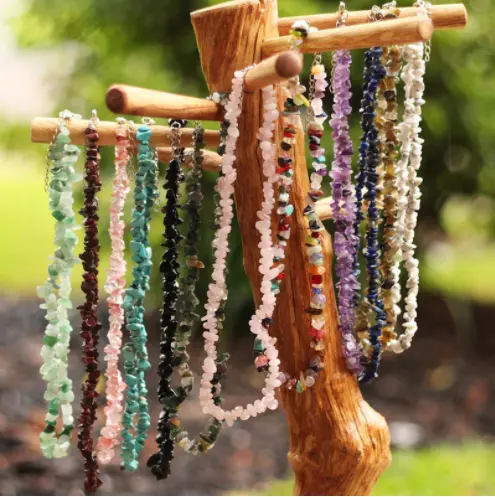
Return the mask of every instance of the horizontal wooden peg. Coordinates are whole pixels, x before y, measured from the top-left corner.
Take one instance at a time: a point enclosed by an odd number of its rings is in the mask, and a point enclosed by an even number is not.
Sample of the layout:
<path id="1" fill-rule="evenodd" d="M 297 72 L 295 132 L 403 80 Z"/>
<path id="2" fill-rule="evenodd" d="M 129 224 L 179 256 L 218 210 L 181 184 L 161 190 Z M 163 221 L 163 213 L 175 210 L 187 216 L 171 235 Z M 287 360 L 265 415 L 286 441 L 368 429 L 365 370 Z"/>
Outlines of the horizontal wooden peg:
<path id="1" fill-rule="evenodd" d="M 392 22 L 379 21 L 370 23 L 357 25 L 339 29 L 328 29 L 311 33 L 300 46 L 300 52 L 308 53 L 326 52 L 341 49 L 361 49 L 376 46 L 387 46 L 396 44 L 400 45 L 430 40 L 433 33 L 433 24 L 430 19 L 422 17 L 404 19 L 398 19 Z M 263 45 L 263 55 L 267 57 L 290 48 L 292 44 L 292 36 L 284 36 L 275 38 L 266 39 Z"/>
<path id="2" fill-rule="evenodd" d="M 124 85 L 114 85 L 107 92 L 106 99 L 107 107 L 113 112 L 119 114 L 145 116 L 159 118 L 170 118 L 207 121 L 222 121 L 224 113 L 222 107 L 210 100 Z M 255 91 L 271 84 L 276 84 L 298 75 L 302 70 L 303 66 L 301 58 L 298 54 L 291 51 L 273 56 L 263 61 L 248 71 L 245 77 L 245 90 L 249 92 Z"/>
<path id="3" fill-rule="evenodd" d="M 286 52 L 267 58 L 258 64 L 246 73 L 245 78 L 244 87 L 245 91 L 252 92 L 270 85 L 274 85 L 283 82 L 300 74 L 303 68 L 303 60 L 300 54 L 293 51 L 286 51 Z"/>
<path id="4" fill-rule="evenodd" d="M 332 200 L 329 196 L 328 198 L 324 198 L 317 201 L 315 205 L 315 211 L 318 216 L 320 220 L 324 221 L 327 220 L 332 219 L 332 211 L 331 204 Z"/>
<path id="5" fill-rule="evenodd" d="M 221 165 L 222 160 L 221 156 L 214 152 L 207 150 L 203 150 L 203 156 L 202 169 L 208 171 L 219 172 Z M 157 148 L 158 156 L 160 161 L 165 163 L 169 162 L 172 158 L 172 150 L 169 146 L 165 148 Z M 191 154 L 193 149 L 185 149 L 186 159 L 185 157 L 184 167 L 192 167 L 192 159 Z"/>
<path id="6" fill-rule="evenodd" d="M 114 85 L 108 91 L 106 97 L 107 106 L 113 113 L 120 114 L 143 116 L 159 118 L 168 118 L 209 121 L 222 121 L 223 109 L 217 104 L 210 100 L 147 89 L 126 85 Z"/>
<path id="7" fill-rule="evenodd" d="M 467 10 L 464 4 L 463 3 L 452 4 L 432 5 L 430 8 L 430 15 L 435 29 L 462 29 L 467 25 L 468 17 Z M 339 17 L 339 13 L 322 14 L 293 17 L 280 18 L 278 22 L 279 31 L 281 36 L 288 35 L 292 25 L 295 21 L 303 19 L 309 22 L 312 26 L 321 30 L 335 28 Z M 368 23 L 370 10 L 362 11 L 349 12 L 346 21 L 346 26 L 349 26 Z M 414 7 L 399 8 L 399 19 L 417 16 L 418 9 Z"/>
<path id="8" fill-rule="evenodd" d="M 58 126 L 59 120 L 56 118 L 34 118 L 31 123 L 31 138 L 33 143 L 51 143 Z M 99 144 L 103 146 L 115 146 L 117 142 L 116 139 L 116 132 L 119 125 L 115 122 L 100 121 L 97 126 L 97 131 L 99 135 Z M 79 145 L 85 145 L 85 131 L 88 125 L 88 120 L 80 119 L 71 119 L 68 124 L 68 129 L 70 130 L 72 143 Z M 156 147 L 170 145 L 170 128 L 166 126 L 151 125 L 152 133 L 151 144 Z M 213 148 L 219 147 L 220 139 L 219 131 L 210 130 L 205 131 L 204 139 L 206 146 Z M 194 129 L 188 128 L 183 128 L 182 133 L 183 145 L 191 145 Z"/>

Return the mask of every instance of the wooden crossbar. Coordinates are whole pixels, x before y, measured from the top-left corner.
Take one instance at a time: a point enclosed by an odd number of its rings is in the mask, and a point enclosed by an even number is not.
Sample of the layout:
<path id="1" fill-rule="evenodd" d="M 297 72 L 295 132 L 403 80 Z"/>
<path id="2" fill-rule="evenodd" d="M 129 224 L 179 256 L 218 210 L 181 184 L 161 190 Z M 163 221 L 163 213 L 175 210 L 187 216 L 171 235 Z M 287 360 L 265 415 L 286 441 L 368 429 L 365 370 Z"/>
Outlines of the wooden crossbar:
<path id="1" fill-rule="evenodd" d="M 34 118 L 31 123 L 31 140 L 35 143 L 51 143 L 59 122 L 58 118 Z M 116 133 L 118 126 L 117 122 L 112 122 L 100 121 L 97 126 L 97 130 L 99 135 L 99 144 L 103 146 L 113 146 L 117 144 Z M 84 145 L 86 141 L 84 132 L 88 125 L 88 120 L 80 119 L 71 119 L 68 123 L 68 128 L 71 134 L 72 143 L 79 145 Z M 152 135 L 151 144 L 157 147 L 170 145 L 170 128 L 166 126 L 151 125 Z M 206 145 L 211 148 L 217 148 L 220 142 L 220 136 L 218 131 L 210 130 L 206 130 L 204 138 Z M 183 128 L 182 133 L 183 145 L 192 145 L 192 137 L 194 129 L 190 128 Z"/>
<path id="2" fill-rule="evenodd" d="M 466 7 L 461 3 L 455 4 L 432 5 L 430 8 L 430 14 L 435 30 L 452 29 L 462 29 L 467 25 L 468 17 Z M 288 35 L 292 25 L 295 21 L 303 19 L 307 21 L 313 26 L 321 30 L 335 28 L 339 17 L 338 12 L 314 15 L 287 17 L 279 19 L 278 24 L 279 31 L 281 36 Z M 346 26 L 350 26 L 368 23 L 370 11 L 366 10 L 364 11 L 350 11 L 346 20 Z M 418 9 L 414 7 L 406 7 L 398 9 L 400 19 L 417 16 Z M 395 22 L 395 19 L 391 19 L 390 22 Z"/>
<path id="3" fill-rule="evenodd" d="M 341 49 L 359 49 L 377 46 L 386 46 L 395 44 L 402 45 L 430 40 L 433 33 L 433 24 L 431 20 L 425 17 L 413 17 L 415 18 L 398 19 L 393 22 L 378 22 L 349 26 L 344 29 L 328 29 L 310 33 L 300 46 L 300 52 L 308 53 L 326 52 Z M 293 42 L 292 36 L 282 36 L 265 39 L 263 46 L 263 55 L 267 57 L 290 48 Z"/>

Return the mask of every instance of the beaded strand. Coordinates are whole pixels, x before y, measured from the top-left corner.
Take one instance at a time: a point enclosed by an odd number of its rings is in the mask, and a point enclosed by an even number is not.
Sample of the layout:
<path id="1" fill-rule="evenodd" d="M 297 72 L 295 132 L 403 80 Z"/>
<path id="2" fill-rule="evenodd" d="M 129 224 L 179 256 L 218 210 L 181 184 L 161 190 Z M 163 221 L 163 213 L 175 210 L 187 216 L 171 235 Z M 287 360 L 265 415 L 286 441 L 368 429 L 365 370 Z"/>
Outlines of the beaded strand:
<path id="1" fill-rule="evenodd" d="M 239 135 L 238 120 L 242 107 L 244 71 L 236 71 L 234 76 L 232 90 L 227 107 L 226 118 L 229 122 L 226 152 L 222 160 L 222 175 L 217 183 L 221 201 L 220 227 L 213 243 L 215 254 L 215 261 L 213 269 L 213 281 L 209 287 L 206 307 L 207 313 L 202 319 L 207 357 L 204 361 L 200 392 L 200 401 L 204 414 L 211 414 L 218 420 L 231 425 L 239 418 L 245 420 L 269 409 L 275 409 L 279 406 L 275 397 L 275 390 L 281 383 L 277 377 L 279 373 L 279 365 L 278 352 L 274 345 L 274 341 L 263 326 L 261 321 L 266 317 L 271 317 L 276 299 L 271 289 L 271 280 L 281 272 L 278 268 L 272 268 L 273 259 L 264 258 L 261 269 L 264 281 L 262 288 L 262 303 L 258 312 L 250 321 L 251 330 L 262 342 L 266 349 L 266 355 L 270 361 L 269 372 L 265 380 L 265 387 L 263 391 L 263 398 L 245 407 L 239 406 L 227 412 L 213 401 L 212 382 L 216 369 L 218 331 L 216 313 L 226 294 L 224 270 L 229 249 L 228 238 L 233 217 L 233 185 L 237 175 L 234 167 L 236 142 Z"/>
<path id="2" fill-rule="evenodd" d="M 136 135 L 138 146 L 138 168 L 134 193 L 135 206 L 132 215 L 131 229 L 132 239 L 130 245 L 133 263 L 133 283 L 126 291 L 123 305 L 126 313 L 126 326 L 130 334 L 130 341 L 125 344 L 123 350 L 127 395 L 124 416 L 123 414 L 122 447 L 121 453 L 123 470 L 132 471 L 138 469 L 138 457 L 144 446 L 150 424 L 150 416 L 148 412 L 147 391 L 144 375 L 150 366 L 146 344 L 147 335 L 144 323 L 144 297 L 150 286 L 150 278 L 152 266 L 151 257 L 152 253 L 148 237 L 150 227 L 151 211 L 159 195 L 156 185 L 158 166 L 154 151 L 150 145 L 152 132 L 147 123 L 138 128 Z"/>
<path id="3" fill-rule="evenodd" d="M 366 247 L 363 251 L 367 262 L 367 279 L 368 286 L 361 306 L 358 311 L 356 325 L 357 333 L 367 358 L 365 369 L 359 378 L 361 382 L 368 383 L 376 378 L 382 350 L 380 338 L 386 319 L 380 294 L 380 253 L 378 241 L 378 229 L 379 213 L 376 200 L 377 194 L 376 188 L 378 180 L 377 167 L 379 163 L 378 134 L 374 121 L 376 115 L 375 111 L 377 87 L 387 72 L 381 62 L 383 51 L 381 47 L 373 47 L 365 53 L 365 70 L 362 106 L 361 110 L 363 135 L 360 150 L 359 172 L 356 180 L 357 188 L 356 216 L 355 235 L 359 237 L 359 224 L 364 217 L 361 211 L 363 199 L 368 203 L 367 217 Z M 370 319 L 371 312 L 375 313 L 376 317 L 375 324 L 371 326 Z M 362 195 L 365 186 L 367 192 Z"/>
<path id="4" fill-rule="evenodd" d="M 168 430 L 168 436 L 172 442 L 192 454 L 205 453 L 213 447 L 219 434 L 222 423 L 213 418 L 196 439 L 189 439 L 189 435 L 181 423 L 178 413 L 180 406 L 191 392 L 193 384 L 193 374 L 188 364 L 189 357 L 186 351 L 193 328 L 199 317 L 195 312 L 199 301 L 195 294 L 195 290 L 200 270 L 204 268 L 204 264 L 198 259 L 197 251 L 201 222 L 200 214 L 203 197 L 201 190 L 201 185 L 204 139 L 204 128 L 199 122 L 193 133 L 194 148 L 192 155 L 193 166 L 186 176 L 186 190 L 188 194 L 188 201 L 181 208 L 189 213 L 189 225 L 184 245 L 187 271 L 185 276 L 181 279 L 180 302 L 180 317 L 179 328 L 173 344 L 173 352 L 180 363 L 175 366 L 178 370 L 181 377 L 181 384 L 176 390 L 178 399 L 176 408 L 169 410 L 167 418 L 163 420 Z M 220 392 L 218 385 L 221 375 L 226 372 L 226 356 L 219 357 L 217 361 L 217 372 L 214 377 L 212 392 L 215 396 L 215 402 L 221 403 Z"/>
<path id="5" fill-rule="evenodd" d="M 174 455 L 174 442 L 170 436 L 170 416 L 176 412 L 178 406 L 185 398 L 184 392 L 177 392 L 172 389 L 171 379 L 174 369 L 181 362 L 181 358 L 176 352 L 175 347 L 177 340 L 178 321 L 176 308 L 179 295 L 179 247 L 183 238 L 179 231 L 179 227 L 183 222 L 179 216 L 178 209 L 180 186 L 184 178 L 181 164 L 184 160 L 184 148 L 180 147 L 181 128 L 186 125 L 188 121 L 170 120 L 172 149 L 173 155 L 166 173 L 166 181 L 163 187 L 166 192 L 167 203 L 162 209 L 165 230 L 163 234 L 164 241 L 162 246 L 166 247 L 160 268 L 163 280 L 163 302 L 160 325 L 161 329 L 160 340 L 160 360 L 158 368 L 159 377 L 158 396 L 162 408 L 157 429 L 157 437 L 158 451 L 149 459 L 147 463 L 155 477 L 159 480 L 167 478 L 170 473 L 170 464 Z"/>
<path id="6" fill-rule="evenodd" d="M 333 71 L 332 86 L 334 94 L 333 114 L 330 123 L 333 130 L 332 136 L 334 143 L 334 159 L 330 176 L 332 180 L 332 217 L 335 223 L 334 248 L 336 259 L 335 271 L 337 276 L 338 304 L 344 355 L 348 369 L 356 375 L 362 374 L 361 356 L 362 352 L 353 334 L 355 319 L 355 299 L 360 286 L 353 267 L 356 256 L 356 236 L 354 230 L 354 225 L 356 221 L 356 213 L 353 209 L 357 199 L 352 181 L 352 162 L 353 148 L 349 130 L 349 115 L 353 112 L 350 101 L 352 96 L 351 90 L 350 69 L 352 61 L 350 50 L 338 50 L 333 53 Z"/>
<path id="7" fill-rule="evenodd" d="M 379 138 L 382 149 L 381 159 L 383 164 L 384 173 L 383 182 L 383 217 L 384 221 L 382 249 L 383 255 L 381 266 L 382 283 L 381 289 L 386 317 L 386 323 L 383 329 L 381 340 L 383 346 L 386 347 L 388 343 L 396 338 L 395 329 L 399 309 L 397 304 L 400 299 L 400 291 L 398 296 L 394 295 L 394 288 L 400 277 L 399 262 L 401 246 L 397 243 L 396 228 L 396 220 L 399 216 L 398 203 L 398 186 L 396 166 L 398 139 L 396 133 L 398 115 L 397 84 L 401 66 L 401 49 L 397 46 L 383 47 L 383 62 L 387 72 L 386 76 L 380 83 L 378 90 L 377 120 L 381 121 L 381 128 Z"/>
<path id="8" fill-rule="evenodd" d="M 326 297 L 323 285 L 323 280 L 325 272 L 323 250 L 321 238 L 321 234 L 324 228 L 315 211 L 315 205 L 318 200 L 323 197 L 322 182 L 327 173 L 325 150 L 321 145 L 321 140 L 323 136 L 324 124 L 328 117 L 323 108 L 323 100 L 328 83 L 326 79 L 327 75 L 318 53 L 311 68 L 312 90 L 310 97 L 310 113 L 311 119 L 308 124 L 308 132 L 309 148 L 312 159 L 312 165 L 315 170 L 310 177 L 310 189 L 307 194 L 304 214 L 308 221 L 309 232 L 306 236 L 305 242 L 307 255 L 310 262 L 310 279 L 312 295 L 309 308 L 304 311 L 311 316 L 311 325 L 309 331 L 311 339 L 311 347 L 322 355 L 324 350 L 325 326 L 326 322 L 323 314 L 323 310 L 326 304 Z M 302 374 L 295 384 L 296 391 L 301 392 L 315 384 L 315 375 L 310 368 L 306 377 Z M 290 380 L 294 384 L 294 379 Z"/>
<path id="9" fill-rule="evenodd" d="M 289 154 L 296 139 L 297 130 L 301 128 L 300 114 L 300 106 L 310 107 L 310 103 L 303 94 L 305 90 L 304 86 L 300 85 L 298 77 L 291 79 L 286 88 L 287 95 L 284 105 L 284 110 L 282 114 L 284 118 L 284 137 L 281 145 L 282 155 L 279 159 L 279 166 L 278 170 L 284 189 L 280 192 L 277 212 L 279 216 L 279 241 L 280 248 L 275 246 L 274 259 L 276 267 L 285 257 L 285 249 L 290 236 L 290 217 L 295 209 L 289 202 L 289 188 L 292 183 L 293 172 L 291 168 L 292 160 Z M 278 379 L 285 388 L 301 393 L 316 383 L 316 379 L 319 373 L 323 368 L 322 356 L 318 355 L 311 359 L 308 369 L 294 376 L 286 372 L 279 372 Z M 312 29 L 307 21 L 299 21 L 293 24 L 291 33 L 294 38 L 294 48 L 297 49 Z M 255 356 L 263 354 L 268 359 L 263 367 L 258 369 L 264 371 L 270 371 L 271 360 L 264 354 L 265 348 L 258 338 L 255 342 Z M 311 88 L 320 92 L 325 89 L 325 80 L 320 77 L 318 83 L 315 77 Z M 272 322 L 271 318 L 262 320 L 262 326 L 268 331 Z M 313 319 L 310 333 L 317 331 L 314 326 L 319 324 L 319 319 Z M 318 162 L 317 169 L 326 171 L 322 162 Z M 279 282 L 275 286 L 272 282 L 275 293 L 279 293 Z M 276 279 L 283 280 L 284 273 L 282 271 Z M 317 344 L 313 339 L 312 347 L 316 348 Z M 276 364 L 281 364 L 277 357 Z M 322 71 L 315 71 L 319 75 Z"/>
<path id="10" fill-rule="evenodd" d="M 86 494 L 92 494 L 103 484 L 99 477 L 99 468 L 94 449 L 93 432 L 96 419 L 97 400 L 98 396 L 97 387 L 101 373 L 99 368 L 98 357 L 99 332 L 102 327 L 97 315 L 99 302 L 98 283 L 98 271 L 100 246 L 98 236 L 98 203 L 97 194 L 101 189 L 101 184 L 99 176 L 100 158 L 98 143 L 99 137 L 96 128 L 98 121 L 94 110 L 93 117 L 85 131 L 86 141 L 86 151 L 84 197 L 84 207 L 79 211 L 84 219 L 85 234 L 84 243 L 84 251 L 80 256 L 84 271 L 81 289 L 85 296 L 85 302 L 77 308 L 80 312 L 82 320 L 82 325 L 80 335 L 83 342 L 83 362 L 85 366 L 86 378 L 82 385 L 81 412 L 79 419 L 78 447 L 84 459 L 85 480 L 84 487 Z"/>
<path id="11" fill-rule="evenodd" d="M 388 348 L 396 353 L 401 353 L 410 348 L 412 340 L 417 330 L 417 298 L 419 286 L 419 263 L 415 256 L 414 233 L 416 227 L 421 194 L 420 189 L 422 179 L 418 177 L 417 172 L 421 165 L 423 140 L 420 136 L 421 113 L 424 102 L 423 96 L 425 88 L 423 78 L 425 72 L 424 47 L 423 43 L 418 43 L 405 46 L 402 53 L 405 64 L 401 77 L 405 84 L 405 100 L 403 121 L 399 127 L 400 153 L 401 157 L 397 165 L 399 185 L 399 211 L 401 215 L 397 222 L 397 236 L 402 249 L 402 256 L 408 276 L 407 285 L 407 292 L 403 327 L 404 333 L 388 343 Z M 400 285 L 398 281 L 394 287 L 395 295 L 400 295 Z"/>
<path id="12" fill-rule="evenodd" d="M 44 398 L 48 403 L 48 410 L 45 420 L 46 425 L 40 435 L 40 446 L 44 456 L 48 458 L 61 458 L 67 455 L 74 426 L 72 404 L 74 397 L 72 382 L 68 376 L 68 360 L 70 337 L 72 330 L 67 311 L 73 307 L 70 300 L 72 268 L 80 262 L 74 252 L 78 239 L 74 232 L 76 228 L 73 206 L 73 184 L 82 178 L 73 170 L 80 153 L 78 148 L 71 143 L 67 122 L 75 115 L 68 111 L 63 111 L 60 115 L 57 132 L 47 154 L 47 161 L 51 161 L 50 173 L 51 177 L 48 184 L 49 206 L 55 221 L 55 251 L 48 268 L 48 280 L 44 285 L 37 288 L 37 295 L 46 302 L 39 306 L 46 311 L 47 325 L 40 354 L 43 361 L 40 371 L 42 378 L 46 383 Z M 57 420 L 62 418 L 62 428 L 57 434 Z"/>
<path id="13" fill-rule="evenodd" d="M 129 132 L 124 127 L 125 120 L 118 119 L 119 125 L 116 134 L 117 144 L 115 148 L 115 172 L 110 210 L 110 224 L 109 231 L 111 242 L 110 266 L 105 286 L 110 317 L 109 321 L 108 342 L 104 350 L 107 363 L 105 392 L 107 401 L 105 409 L 106 421 L 97 444 L 97 456 L 100 463 L 105 464 L 109 463 L 115 455 L 114 447 L 119 443 L 119 434 L 122 427 L 122 419 L 124 392 L 126 387 L 119 369 L 119 359 L 121 354 L 122 340 L 122 328 L 124 324 L 124 309 L 122 305 L 125 291 L 125 278 L 127 265 L 124 257 L 125 247 L 124 235 L 125 229 L 125 223 L 123 219 L 125 202 L 130 190 L 127 168 L 131 158 L 129 151 L 130 143 Z"/>

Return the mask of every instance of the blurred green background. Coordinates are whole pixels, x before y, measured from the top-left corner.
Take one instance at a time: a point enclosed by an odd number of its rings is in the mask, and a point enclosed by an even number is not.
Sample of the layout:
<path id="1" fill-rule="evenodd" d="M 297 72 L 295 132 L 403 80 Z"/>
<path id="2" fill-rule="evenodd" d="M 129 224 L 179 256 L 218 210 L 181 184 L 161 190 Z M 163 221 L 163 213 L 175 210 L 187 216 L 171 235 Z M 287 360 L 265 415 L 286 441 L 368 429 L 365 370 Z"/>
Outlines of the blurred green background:
<path id="1" fill-rule="evenodd" d="M 10 302 L 24 301 L 37 306 L 33 289 L 45 279 L 47 260 L 52 248 L 52 224 L 43 187 L 47 146 L 30 144 L 29 120 L 37 115 L 53 116 L 66 107 L 89 118 L 92 108 L 97 109 L 100 119 L 115 119 L 104 106 L 105 89 L 117 82 L 203 97 L 207 95 L 189 15 L 190 11 L 220 2 L 210 0 L 0 0 L 0 207 L 2 214 L 2 242 L 0 246 L 0 292 Z M 429 355 L 428 367 L 414 356 L 401 371 L 398 360 L 390 361 L 390 370 L 406 376 L 409 371 L 424 367 L 425 382 L 414 398 L 424 403 L 424 395 L 447 394 L 455 406 L 472 390 L 462 382 L 469 377 L 482 393 L 466 399 L 466 406 L 478 401 L 483 421 L 465 421 L 469 428 L 454 434 L 434 428 L 422 443 L 493 435 L 492 383 L 482 388 L 480 381 L 492 378 L 492 334 L 495 315 L 495 29 L 495 4 L 489 0 L 466 1 L 470 17 L 466 30 L 435 32 L 431 61 L 427 67 L 423 134 L 425 141 L 423 168 L 423 200 L 417 235 L 421 265 L 421 296 L 419 349 Z M 476 456 L 481 461 L 494 460 L 490 446 L 476 445 L 461 449 L 438 448 L 438 459 L 466 471 L 473 466 L 475 481 L 484 484 L 462 485 L 453 477 L 451 486 L 416 486 L 409 477 L 411 494 L 420 495 L 429 489 L 437 495 L 450 494 L 462 495 L 495 492 L 489 465 L 476 464 Z M 228 344 L 246 339 L 246 322 L 252 309 L 251 292 L 242 268 L 242 252 L 237 230 L 233 233 L 230 277 L 229 326 Z M 314 0 L 279 0 L 280 16 L 336 11 L 338 2 Z M 359 138 L 358 115 L 362 68 L 362 52 L 355 52 L 353 67 L 353 137 Z M 379 489 L 384 493 L 401 494 L 394 480 L 413 456 L 409 453 L 399 456 Z M 101 196 L 102 213 L 108 205 L 112 170 L 112 149 L 103 151 L 104 186 Z M 390 377 L 369 394 L 387 411 L 393 386 Z M 201 253 L 206 264 L 210 261 L 211 231 L 205 221 Z M 102 270 L 108 257 L 107 217 L 102 215 Z M 159 306 L 159 279 L 157 274 L 148 308 Z M 347 7 L 353 10 L 371 8 L 370 0 L 352 0 Z M 215 177 L 206 173 L 203 186 L 210 201 Z M 390 420 L 410 421 L 406 412 L 390 409 Z M 160 219 L 156 215 L 153 233 L 155 248 L 160 241 Z M 432 448 L 420 468 L 427 468 L 437 458 Z M 434 477 L 434 471 L 418 470 L 422 482 Z M 207 200 L 203 219 L 212 219 L 212 204 Z M 207 276 L 201 281 L 203 296 L 208 280 Z M 487 389 L 484 402 L 478 400 Z"/>

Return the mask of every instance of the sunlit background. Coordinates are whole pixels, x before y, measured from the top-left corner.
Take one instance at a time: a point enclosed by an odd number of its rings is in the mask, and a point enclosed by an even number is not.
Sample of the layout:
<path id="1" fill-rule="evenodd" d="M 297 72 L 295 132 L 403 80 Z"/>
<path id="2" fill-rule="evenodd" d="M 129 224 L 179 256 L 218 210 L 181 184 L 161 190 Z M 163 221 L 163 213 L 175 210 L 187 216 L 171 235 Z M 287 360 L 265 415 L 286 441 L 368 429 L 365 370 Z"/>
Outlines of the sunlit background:
<path id="1" fill-rule="evenodd" d="M 377 495 L 479 495 L 495 493 L 495 450 L 491 446 L 495 430 L 495 325 L 495 32 L 493 28 L 495 5 L 489 0 L 467 1 L 470 18 L 467 30 L 437 32 L 434 36 L 431 62 L 427 65 L 424 134 L 426 141 L 421 172 L 425 179 L 417 239 L 421 261 L 420 330 L 412 349 L 400 357 L 384 357 L 381 378 L 363 392 L 368 401 L 387 418 L 392 432 L 395 460 L 376 488 Z M 66 107 L 89 118 L 94 107 L 102 119 L 115 119 L 104 105 L 105 90 L 117 82 L 205 97 L 207 93 L 202 77 L 188 12 L 220 2 L 199 0 L 0 0 L 0 208 L 2 223 L 0 254 L 0 489 L 1 495 L 81 495 L 82 463 L 75 447 L 65 460 L 49 461 L 42 459 L 36 440 L 44 419 L 43 385 L 37 374 L 44 321 L 34 289 L 45 281 L 48 258 L 52 250 L 53 227 L 43 187 L 47 146 L 30 144 L 29 120 L 36 116 L 53 116 Z M 290 471 L 286 458 L 288 439 L 283 413 L 271 413 L 225 431 L 209 456 L 193 458 L 178 453 L 170 480 L 158 484 L 145 468 L 130 477 L 119 471 L 118 461 L 104 470 L 104 494 L 199 495 L 239 492 L 271 492 L 275 495 L 291 493 Z M 261 380 L 251 366 L 252 353 L 247 324 L 252 307 L 251 292 L 242 269 L 240 239 L 234 230 L 227 330 L 223 346 L 234 351 L 225 393 L 229 405 L 251 399 Z M 111 191 L 112 149 L 104 150 L 104 186 L 101 196 L 103 246 L 101 280 L 105 278 L 109 251 L 107 207 Z M 281 16 L 336 11 L 336 0 L 279 0 Z M 157 273 L 147 306 L 151 356 L 156 351 L 160 279 Z M 353 64 L 354 120 L 353 137 L 359 140 L 358 116 L 363 54 L 356 51 Z M 207 264 L 211 259 L 211 201 L 205 207 L 201 254 Z M 184 418 L 194 432 L 205 422 L 196 402 L 191 400 L 184 409 Z M 74 336 L 71 376 L 78 381 L 82 369 L 78 361 L 79 336 Z M 160 256 L 160 219 L 157 213 L 153 230 L 156 257 Z M 347 5 L 352 10 L 371 8 L 371 0 L 351 0 Z M 203 189 L 210 200 L 215 177 L 206 174 Z M 201 359 L 200 343 L 193 344 L 193 363 Z M 203 297 L 208 280 L 206 272 L 200 284 Z M 159 412 L 157 402 L 152 401 L 154 420 Z M 80 273 L 74 274 L 74 284 L 77 291 Z M 101 319 L 106 322 L 105 306 L 101 305 Z M 146 450 L 149 455 L 153 447 L 152 436 Z M 79 316 L 73 315 L 76 331 Z"/>

